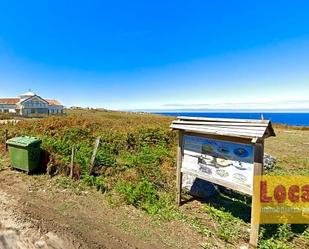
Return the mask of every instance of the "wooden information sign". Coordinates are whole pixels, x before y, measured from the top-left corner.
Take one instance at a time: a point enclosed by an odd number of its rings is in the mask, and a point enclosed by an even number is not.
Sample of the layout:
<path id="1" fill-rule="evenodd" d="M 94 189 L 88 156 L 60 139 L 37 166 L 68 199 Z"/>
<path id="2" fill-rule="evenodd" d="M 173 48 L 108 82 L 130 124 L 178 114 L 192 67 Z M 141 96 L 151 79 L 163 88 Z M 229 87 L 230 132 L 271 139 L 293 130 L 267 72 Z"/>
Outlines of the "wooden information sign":
<path id="1" fill-rule="evenodd" d="M 184 117 L 178 117 L 178 120 L 174 121 L 170 127 L 174 130 L 179 130 L 179 139 L 177 161 L 177 204 L 181 205 L 182 177 L 183 173 L 193 175 L 199 178 L 251 196 L 255 198 L 253 191 L 254 187 L 254 176 L 263 174 L 264 139 L 271 136 L 276 136 L 269 120 L 255 120 L 212 118 Z M 258 243 L 258 239 L 259 225 L 253 224 L 253 217 L 260 214 L 251 213 L 250 245 L 256 247 Z"/>

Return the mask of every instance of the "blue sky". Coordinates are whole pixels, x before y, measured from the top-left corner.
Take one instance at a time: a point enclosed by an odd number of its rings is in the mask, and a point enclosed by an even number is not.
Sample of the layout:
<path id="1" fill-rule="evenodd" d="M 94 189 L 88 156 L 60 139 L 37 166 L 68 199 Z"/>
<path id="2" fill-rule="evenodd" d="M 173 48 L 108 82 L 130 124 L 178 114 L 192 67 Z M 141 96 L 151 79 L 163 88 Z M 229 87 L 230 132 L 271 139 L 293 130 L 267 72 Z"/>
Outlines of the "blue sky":
<path id="1" fill-rule="evenodd" d="M 13 97 L 30 88 L 43 97 L 59 99 L 66 106 L 78 105 L 114 109 L 216 108 L 221 106 L 235 108 L 242 106 L 277 108 L 277 107 L 292 108 L 309 107 L 309 1 L 303 1 L 174 1 L 63 1 L 16 1 L 0 1 L 0 97 Z"/>

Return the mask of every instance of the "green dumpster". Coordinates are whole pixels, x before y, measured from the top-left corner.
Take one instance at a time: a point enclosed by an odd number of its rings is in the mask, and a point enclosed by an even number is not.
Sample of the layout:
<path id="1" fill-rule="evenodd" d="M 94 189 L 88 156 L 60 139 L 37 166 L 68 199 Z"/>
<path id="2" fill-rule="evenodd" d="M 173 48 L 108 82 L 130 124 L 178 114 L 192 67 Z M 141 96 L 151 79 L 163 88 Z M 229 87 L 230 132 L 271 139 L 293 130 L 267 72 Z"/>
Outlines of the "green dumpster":
<path id="1" fill-rule="evenodd" d="M 40 146 L 41 144 L 41 140 L 37 138 L 33 137 L 17 137 L 7 140 L 7 141 L 11 163 L 12 167 L 15 168 L 30 172 L 37 168 L 39 166 L 41 157 L 41 150 Z"/>

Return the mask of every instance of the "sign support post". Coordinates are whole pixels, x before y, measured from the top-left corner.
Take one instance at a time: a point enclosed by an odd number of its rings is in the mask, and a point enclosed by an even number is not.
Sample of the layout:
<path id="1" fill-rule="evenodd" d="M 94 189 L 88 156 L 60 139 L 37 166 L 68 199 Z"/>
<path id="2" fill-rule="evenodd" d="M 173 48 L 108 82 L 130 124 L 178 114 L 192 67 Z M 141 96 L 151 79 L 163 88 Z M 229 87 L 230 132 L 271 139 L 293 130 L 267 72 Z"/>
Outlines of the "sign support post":
<path id="1" fill-rule="evenodd" d="M 176 186 L 177 190 L 176 197 L 176 203 L 179 207 L 181 203 L 182 185 L 182 179 L 183 173 L 181 172 L 183 153 L 183 131 L 179 131 L 179 139 L 177 151 L 177 165 L 176 182 Z"/>
<path id="2" fill-rule="evenodd" d="M 254 208 L 253 209 L 253 205 L 260 203 L 255 199 L 260 197 L 256 196 L 253 191 L 252 197 L 251 219 L 250 239 L 249 244 L 252 248 L 257 248 L 258 244 L 259 230 L 259 223 L 260 211 L 261 211 L 260 207 Z M 263 170 L 264 150 L 264 142 L 262 141 L 263 142 L 256 143 L 254 147 L 254 171 L 253 178 L 256 176 L 260 176 L 263 174 Z M 254 183 L 255 184 L 254 178 L 253 180 L 253 190 L 255 189 Z M 257 213 L 254 211 L 258 210 L 258 212 Z"/>

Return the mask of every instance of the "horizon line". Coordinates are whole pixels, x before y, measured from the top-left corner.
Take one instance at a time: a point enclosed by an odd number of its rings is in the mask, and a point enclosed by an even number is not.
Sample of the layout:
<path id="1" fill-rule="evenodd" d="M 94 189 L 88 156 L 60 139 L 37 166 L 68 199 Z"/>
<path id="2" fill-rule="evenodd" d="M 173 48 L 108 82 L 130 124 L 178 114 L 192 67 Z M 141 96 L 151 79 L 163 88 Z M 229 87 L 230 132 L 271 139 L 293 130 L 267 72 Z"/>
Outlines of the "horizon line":
<path id="1" fill-rule="evenodd" d="M 288 109 L 142 109 L 124 110 L 121 111 L 139 112 L 158 113 L 185 113 L 189 112 L 196 113 L 309 113 L 309 109 L 307 108 L 302 108 L 304 109 L 298 108 L 292 108 Z"/>

